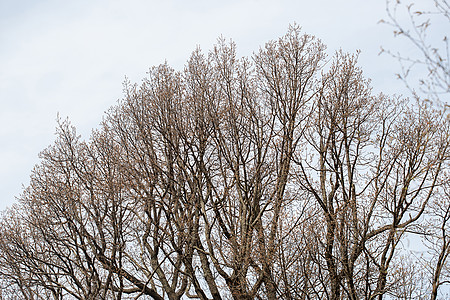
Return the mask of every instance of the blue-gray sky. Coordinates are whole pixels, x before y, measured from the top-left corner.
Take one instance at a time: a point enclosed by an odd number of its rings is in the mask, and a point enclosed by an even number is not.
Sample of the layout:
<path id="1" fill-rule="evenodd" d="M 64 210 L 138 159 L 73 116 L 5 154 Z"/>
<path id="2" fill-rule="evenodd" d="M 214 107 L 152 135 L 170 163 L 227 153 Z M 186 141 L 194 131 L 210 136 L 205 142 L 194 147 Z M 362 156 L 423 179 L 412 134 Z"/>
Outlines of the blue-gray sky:
<path id="1" fill-rule="evenodd" d="M 397 62 L 387 55 L 379 56 L 380 46 L 391 47 L 405 47 L 393 38 L 391 28 L 377 22 L 385 16 L 385 2 L 381 0 L 241 0 L 221 1 L 191 0 L 163 1 L 141 0 L 89 0 L 69 1 L 47 0 L 0 0 L 0 210 L 10 206 L 28 183 L 33 166 L 39 162 L 38 153 L 53 142 L 57 115 L 69 118 L 84 138 L 89 138 L 90 130 L 100 122 L 105 111 L 122 96 L 122 83 L 126 75 L 132 82 L 140 82 L 150 67 L 165 62 L 180 70 L 192 51 L 199 45 L 206 53 L 220 36 L 233 39 L 237 44 L 239 55 L 249 55 L 269 40 L 281 37 L 294 22 L 301 26 L 304 32 L 316 35 L 326 44 L 330 55 L 339 48 L 352 52 L 361 49 L 360 63 L 367 77 L 371 78 L 375 92 L 383 91 L 389 94 L 405 92 L 404 85 L 393 76 L 398 70 Z"/>

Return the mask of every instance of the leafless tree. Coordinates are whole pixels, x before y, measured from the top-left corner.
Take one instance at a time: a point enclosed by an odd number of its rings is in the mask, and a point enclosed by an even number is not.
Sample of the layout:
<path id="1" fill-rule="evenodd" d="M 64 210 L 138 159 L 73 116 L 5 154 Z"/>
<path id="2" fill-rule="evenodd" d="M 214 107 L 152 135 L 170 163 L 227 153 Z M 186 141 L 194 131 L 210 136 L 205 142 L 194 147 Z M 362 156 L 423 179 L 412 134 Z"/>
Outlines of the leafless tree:
<path id="1" fill-rule="evenodd" d="M 448 135 L 436 129 L 446 122 L 439 114 L 430 112 L 423 106 L 416 107 L 403 100 L 390 99 L 383 95 L 372 97 L 368 83 L 362 76 L 362 72 L 356 65 L 356 56 L 338 53 L 329 73 L 324 76 L 322 87 L 317 97 L 315 121 L 306 134 L 304 147 L 296 160 L 299 186 L 315 198 L 323 216 L 324 229 L 316 231 L 325 262 L 318 268 L 325 271 L 324 294 L 331 299 L 339 299 L 342 293 L 350 299 L 382 297 L 387 291 L 387 280 L 390 263 L 395 255 L 396 246 L 406 228 L 419 219 L 431 197 L 448 150 Z"/>
<path id="2" fill-rule="evenodd" d="M 395 286 L 412 270 L 409 264 L 401 265 L 397 246 L 405 232 L 420 220 L 437 194 L 442 174 L 448 167 L 448 120 L 422 103 L 373 94 L 357 63 L 357 56 L 339 52 L 327 63 L 324 45 L 315 37 L 303 33 L 293 25 L 285 36 L 268 43 L 250 58 L 236 58 L 235 44 L 221 39 L 207 55 L 196 49 L 181 72 L 174 71 L 167 63 L 153 68 L 140 86 L 125 81 L 123 99 L 108 111 L 99 129 L 93 132 L 89 142 L 82 141 L 68 122 L 60 122 L 55 144 L 41 153 L 42 162 L 33 170 L 30 185 L 20 197 L 20 203 L 1 217 L 0 244 L 0 279 L 9 286 L 4 297 L 33 299 L 62 298 L 87 299 L 183 299 L 380 299 L 385 295 L 412 295 L 412 291 Z"/>

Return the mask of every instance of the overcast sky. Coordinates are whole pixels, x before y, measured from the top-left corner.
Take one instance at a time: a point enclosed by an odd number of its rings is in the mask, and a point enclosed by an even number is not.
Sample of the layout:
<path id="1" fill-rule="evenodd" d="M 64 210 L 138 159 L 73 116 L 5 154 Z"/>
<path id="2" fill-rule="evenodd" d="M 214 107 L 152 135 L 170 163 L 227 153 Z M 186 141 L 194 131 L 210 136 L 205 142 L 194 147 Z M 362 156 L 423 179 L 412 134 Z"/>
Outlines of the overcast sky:
<path id="1" fill-rule="evenodd" d="M 53 142 L 57 115 L 69 118 L 83 138 L 89 138 L 90 131 L 99 124 L 105 111 L 122 97 L 122 83 L 126 75 L 132 82 L 140 82 L 150 67 L 166 61 L 179 71 L 197 45 L 207 52 L 221 35 L 236 42 L 239 55 L 248 56 L 269 40 L 276 39 L 286 33 L 289 25 L 295 22 L 302 27 L 304 32 L 316 35 L 326 44 L 330 55 L 339 48 L 351 52 L 361 49 L 360 62 L 366 76 L 372 79 L 374 90 L 389 93 L 405 93 L 404 85 L 393 76 L 399 70 L 396 61 L 386 55 L 379 56 L 380 47 L 404 47 L 392 38 L 392 30 L 386 25 L 378 24 L 379 20 L 385 17 L 385 0 L 283 0 L 199 1 L 195 0 L 163 1 L 141 0 L 114 1 L 88 0 L 67 1 L 47 0 L 0 0 L 0 210 L 12 205 L 28 182 L 33 166 L 39 162 L 37 154 Z"/>

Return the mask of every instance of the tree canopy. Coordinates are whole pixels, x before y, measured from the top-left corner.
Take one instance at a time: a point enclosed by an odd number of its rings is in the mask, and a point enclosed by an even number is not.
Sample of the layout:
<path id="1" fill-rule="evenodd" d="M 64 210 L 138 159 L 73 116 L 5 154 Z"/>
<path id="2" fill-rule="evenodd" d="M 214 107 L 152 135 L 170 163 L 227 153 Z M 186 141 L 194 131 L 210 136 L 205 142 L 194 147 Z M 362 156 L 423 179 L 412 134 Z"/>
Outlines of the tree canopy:
<path id="1" fill-rule="evenodd" d="M 107 112 L 101 125 L 86 142 L 82 140 L 68 121 L 59 121 L 56 142 L 41 153 L 41 162 L 32 172 L 30 185 L 24 190 L 17 205 L 3 213 L 0 222 L 0 282 L 4 299 L 138 299 L 382 299 L 384 295 L 406 299 L 427 295 L 428 282 L 423 280 L 424 289 L 417 283 L 423 279 L 414 264 L 403 258 L 399 246 L 405 234 L 424 222 L 432 208 L 439 210 L 439 203 L 449 203 L 449 121 L 443 114 L 420 101 L 373 94 L 370 84 L 357 64 L 358 55 L 339 52 L 328 58 L 322 41 L 292 26 L 282 38 L 269 42 L 251 57 L 237 58 L 234 43 L 221 40 L 206 54 L 198 49 L 193 52 L 183 70 L 177 72 L 166 63 L 151 69 L 141 85 L 124 83 L 124 98 Z"/>

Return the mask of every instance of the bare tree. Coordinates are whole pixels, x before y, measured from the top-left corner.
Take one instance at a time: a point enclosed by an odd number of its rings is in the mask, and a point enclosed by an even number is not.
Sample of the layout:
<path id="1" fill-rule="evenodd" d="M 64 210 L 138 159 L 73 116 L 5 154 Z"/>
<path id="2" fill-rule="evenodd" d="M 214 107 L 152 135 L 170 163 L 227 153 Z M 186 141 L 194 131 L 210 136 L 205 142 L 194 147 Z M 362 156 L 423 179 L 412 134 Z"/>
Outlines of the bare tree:
<path id="1" fill-rule="evenodd" d="M 397 246 L 406 230 L 419 221 L 437 193 L 442 172 L 448 168 L 448 120 L 425 105 L 382 95 L 375 96 L 357 64 L 357 55 L 338 52 L 327 66 L 324 45 L 315 37 L 302 33 L 294 26 L 279 40 L 269 42 L 250 58 L 236 58 L 235 44 L 222 39 L 207 55 L 196 49 L 181 72 L 174 71 L 167 63 L 153 68 L 140 86 L 125 82 L 124 99 L 108 111 L 100 127 L 87 142 L 82 142 L 69 122 L 60 122 L 55 144 L 41 153 L 42 162 L 33 170 L 30 185 L 20 198 L 20 203 L 1 217 L 0 244 L 0 279 L 8 285 L 7 296 L 24 298 L 125 299 L 147 298 L 158 299 L 380 299 L 385 295 L 412 295 L 410 290 L 395 287 L 406 274 L 411 274 L 410 264 L 401 265 Z"/>
<path id="2" fill-rule="evenodd" d="M 400 51 L 384 50 L 401 62 L 401 71 L 398 75 L 417 98 L 424 98 L 431 101 L 433 106 L 441 110 L 449 118 L 448 111 L 450 87 L 450 60 L 447 34 L 450 23 L 450 7 L 447 0 L 417 1 L 391 1 L 386 1 L 387 15 L 385 22 L 393 27 L 395 36 L 406 38 L 416 52 L 410 56 Z M 440 187 L 437 192 L 439 196 L 434 196 L 424 218 L 415 233 L 422 234 L 425 246 L 430 250 L 426 257 L 426 262 L 422 262 L 422 266 L 429 272 L 431 296 L 432 300 L 437 298 L 439 286 L 447 282 L 441 278 L 441 272 L 445 268 L 447 257 L 447 227 L 448 220 L 444 188 Z M 449 179 L 444 177 L 443 183 Z"/>
<path id="3" fill-rule="evenodd" d="M 305 145 L 296 160 L 299 185 L 315 199 L 322 213 L 325 229 L 316 231 L 325 263 L 319 268 L 325 271 L 324 292 L 329 299 L 339 299 L 342 293 L 350 299 L 382 297 L 387 291 L 387 280 L 390 263 L 395 256 L 396 246 L 406 228 L 420 218 L 435 189 L 438 175 L 448 152 L 448 134 L 437 129 L 446 122 L 439 114 L 430 112 L 423 105 L 416 109 L 404 100 L 389 99 L 385 96 L 371 96 L 368 82 L 363 79 L 361 70 L 355 66 L 356 57 L 338 53 L 335 62 L 324 79 L 321 91 L 318 95 L 315 119 L 305 138 Z"/>

